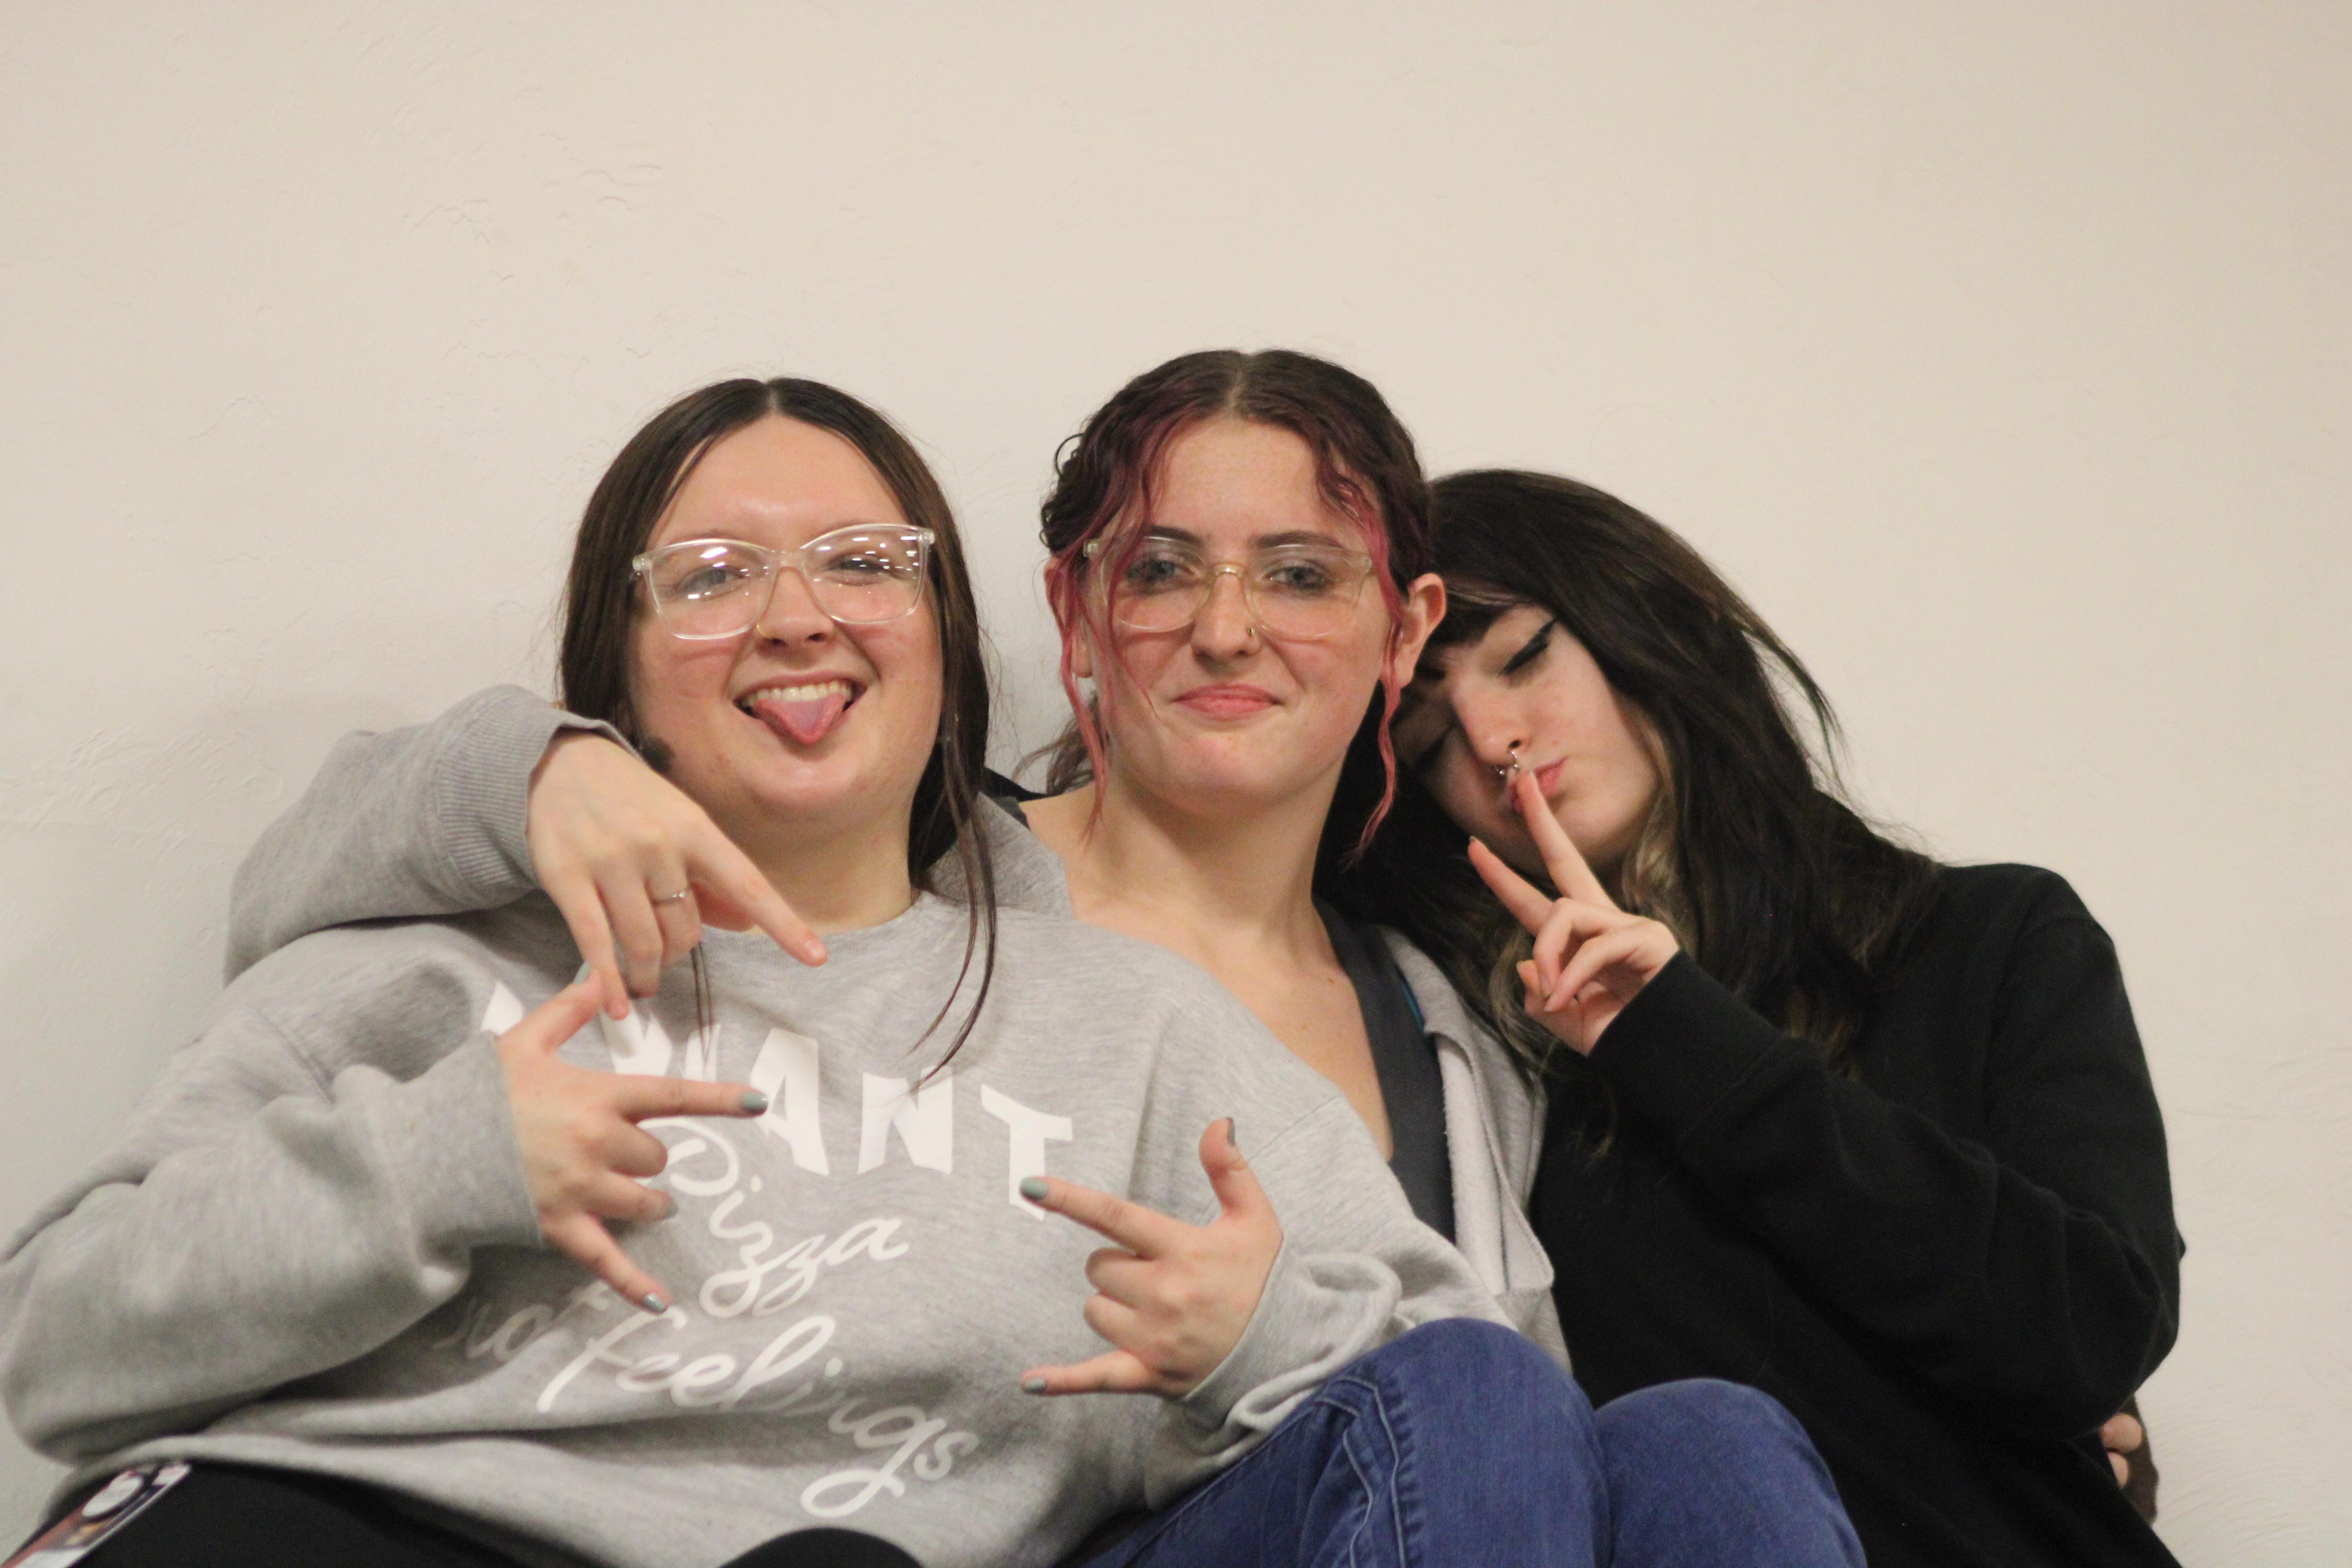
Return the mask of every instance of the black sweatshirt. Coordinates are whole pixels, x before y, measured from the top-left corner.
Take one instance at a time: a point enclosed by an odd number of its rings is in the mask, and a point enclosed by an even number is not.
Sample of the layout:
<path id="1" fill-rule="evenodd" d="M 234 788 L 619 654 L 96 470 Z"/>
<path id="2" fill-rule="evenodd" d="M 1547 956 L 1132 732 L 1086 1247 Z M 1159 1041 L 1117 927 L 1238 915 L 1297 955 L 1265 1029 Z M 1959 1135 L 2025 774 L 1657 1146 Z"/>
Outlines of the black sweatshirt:
<path id="1" fill-rule="evenodd" d="M 1892 966 L 1853 1053 L 1859 1081 L 1829 1068 L 1819 1047 L 1769 1025 L 1685 957 L 1675 958 L 1613 1022 L 1591 1057 L 1622 1108 L 1614 1138 L 1600 1156 L 1554 1117 L 1531 1207 L 1537 1228 L 1559 1267 L 1556 1297 L 1578 1377 L 1596 1404 L 1662 1380 L 1714 1375 L 1771 1393 L 1802 1423 L 1829 1465 L 1874 1568 L 2168 1564 L 2175 1562 L 2116 1486 L 2095 1435 L 2174 1342 L 2179 1261 L 2162 1126 L 2111 942 L 2061 878 L 2029 867 L 1944 868 L 1906 959 Z"/>

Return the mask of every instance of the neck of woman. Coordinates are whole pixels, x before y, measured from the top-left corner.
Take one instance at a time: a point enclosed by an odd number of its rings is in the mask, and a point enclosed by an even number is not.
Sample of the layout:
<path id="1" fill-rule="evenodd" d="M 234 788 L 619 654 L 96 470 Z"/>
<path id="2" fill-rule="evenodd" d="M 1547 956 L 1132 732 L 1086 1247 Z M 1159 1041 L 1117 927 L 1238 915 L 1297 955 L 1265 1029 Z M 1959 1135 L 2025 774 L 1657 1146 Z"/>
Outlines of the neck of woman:
<path id="1" fill-rule="evenodd" d="M 908 866 L 908 821 L 901 816 L 835 825 L 774 820 L 727 826 L 730 837 L 788 904 L 821 934 L 868 928 L 893 920 L 911 907 L 915 894 Z"/>
<path id="2" fill-rule="evenodd" d="M 1201 805 L 1171 801 L 1138 788 L 1114 770 L 1096 817 L 1097 784 L 1028 805 L 1025 812 L 1039 837 L 1065 861 L 1078 918 L 1202 958 L 1244 943 L 1307 955 L 1328 953 L 1328 940 L 1313 904 L 1314 858 L 1337 778 L 1277 802 Z"/>

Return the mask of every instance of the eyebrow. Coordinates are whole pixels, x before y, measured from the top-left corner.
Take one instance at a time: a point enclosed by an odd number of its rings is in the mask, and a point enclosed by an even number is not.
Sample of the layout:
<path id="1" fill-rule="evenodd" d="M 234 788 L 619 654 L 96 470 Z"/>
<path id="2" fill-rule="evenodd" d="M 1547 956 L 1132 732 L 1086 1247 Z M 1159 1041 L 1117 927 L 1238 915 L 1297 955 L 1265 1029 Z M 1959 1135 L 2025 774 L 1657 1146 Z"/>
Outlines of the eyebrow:
<path id="1" fill-rule="evenodd" d="M 1292 530 L 1273 533 L 1253 535 L 1249 542 L 1252 549 L 1265 549 L 1297 545 L 1317 545 L 1348 549 L 1346 542 L 1328 534 L 1307 530 Z M 1197 548 L 1205 543 L 1201 536 L 1190 531 L 1161 524 L 1150 524 L 1143 530 L 1146 538 L 1187 543 Z"/>
<path id="2" fill-rule="evenodd" d="M 895 521 L 884 518 L 857 516 L 824 525 L 811 539 L 849 530 L 872 528 L 902 529 L 916 526 L 904 521 Z M 726 518 L 709 525 L 722 530 L 741 525 L 746 522 L 757 523 L 765 520 L 758 514 L 745 514 L 739 508 Z M 740 542 L 752 542 L 735 533 L 722 531 L 704 534 L 688 534 L 683 542 L 710 539 L 723 539 Z"/>

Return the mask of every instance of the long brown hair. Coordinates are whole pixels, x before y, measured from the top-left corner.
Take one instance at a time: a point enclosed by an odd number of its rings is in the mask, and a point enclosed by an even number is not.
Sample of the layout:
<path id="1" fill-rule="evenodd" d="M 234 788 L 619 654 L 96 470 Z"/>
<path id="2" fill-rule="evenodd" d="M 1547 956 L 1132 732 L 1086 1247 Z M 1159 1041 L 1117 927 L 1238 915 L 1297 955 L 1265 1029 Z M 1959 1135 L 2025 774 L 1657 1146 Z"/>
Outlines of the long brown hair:
<path id="1" fill-rule="evenodd" d="M 613 723 L 657 770 L 667 767 L 667 750 L 636 722 L 628 689 L 631 637 L 642 607 L 632 566 L 677 491 L 712 443 L 764 417 L 777 415 L 835 434 L 856 447 L 879 475 L 908 523 L 933 531 L 925 595 L 939 626 L 943 695 L 939 734 L 914 795 L 908 847 L 908 874 L 918 888 L 931 889 L 933 868 L 952 852 L 968 907 L 967 942 L 957 983 L 923 1037 L 942 1024 L 978 963 L 980 984 L 947 1054 L 950 1058 L 970 1036 L 992 981 L 998 921 L 992 858 L 975 822 L 984 773 L 991 695 L 976 607 L 954 518 L 937 480 L 908 438 L 879 412 L 839 389 L 807 379 L 745 379 L 717 383 L 679 398 L 647 422 L 616 457 L 592 495 L 581 524 L 568 577 L 559 664 L 562 701 L 570 711 Z"/>
<path id="2" fill-rule="evenodd" d="M 1433 539 L 1450 608 L 1423 657 L 1477 641 L 1499 616 L 1521 605 L 1542 609 L 1588 649 L 1614 691 L 1640 715 L 1654 751 L 1662 786 L 1619 873 L 1623 903 L 1668 925 L 1699 965 L 1769 1020 L 1814 1042 L 1843 1067 L 1874 1003 L 1875 977 L 1901 949 L 1935 874 L 1935 863 L 1870 825 L 1845 801 L 1835 766 L 1840 729 L 1827 697 L 1800 659 L 1706 561 L 1672 531 L 1617 498 L 1564 477 L 1487 469 L 1448 476 L 1433 486 Z M 1554 1065 L 1567 1097 L 1603 1104 L 1591 1074 L 1524 1015 L 1514 964 L 1527 953 L 1523 936 L 1467 866 L 1465 834 L 1410 779 L 1391 822 L 1357 870 L 1337 880 L 1332 896 L 1412 935 L 1530 1066 Z"/>
<path id="3" fill-rule="evenodd" d="M 1135 509 L 1148 506 L 1156 468 L 1175 437 L 1202 421 L 1222 416 L 1286 430 L 1309 447 L 1323 500 L 1360 529 L 1392 626 L 1400 622 L 1403 587 L 1431 569 L 1428 488 L 1411 437 L 1371 383 L 1335 363 L 1293 350 L 1217 350 L 1181 355 L 1132 379 L 1087 421 L 1057 457 L 1055 485 L 1041 508 L 1041 534 L 1051 556 L 1046 571 L 1047 595 L 1063 638 L 1059 675 L 1075 720 L 1051 748 L 1046 792 L 1056 795 L 1105 773 L 1108 752 L 1096 710 L 1082 696 L 1073 665 L 1078 639 L 1091 632 L 1095 646 L 1116 658 L 1102 595 L 1087 592 L 1095 571 L 1114 582 L 1141 542 L 1141 530 L 1111 538 L 1112 556 L 1089 562 L 1084 552 Z M 1369 842 L 1392 796 L 1395 771 L 1389 729 L 1399 698 L 1402 673 L 1388 669 L 1356 743 L 1377 758 L 1381 788 L 1353 816 L 1359 842 Z"/>

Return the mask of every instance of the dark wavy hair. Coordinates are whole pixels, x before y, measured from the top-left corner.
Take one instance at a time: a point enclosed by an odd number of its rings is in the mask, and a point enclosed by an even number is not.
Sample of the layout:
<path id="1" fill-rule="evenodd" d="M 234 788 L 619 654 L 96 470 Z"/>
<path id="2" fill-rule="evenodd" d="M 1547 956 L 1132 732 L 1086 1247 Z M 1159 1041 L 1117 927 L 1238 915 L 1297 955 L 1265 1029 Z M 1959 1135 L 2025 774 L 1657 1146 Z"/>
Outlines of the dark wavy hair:
<path id="1" fill-rule="evenodd" d="M 1159 463 L 1174 437 L 1202 421 L 1222 416 L 1289 431 L 1309 447 L 1324 500 L 1360 528 L 1392 626 L 1401 618 L 1402 587 L 1431 570 L 1428 488 L 1411 436 L 1370 382 L 1332 363 L 1296 351 L 1202 351 L 1174 358 L 1132 379 L 1087 421 L 1057 455 L 1055 484 L 1041 508 L 1041 535 L 1049 552 L 1045 589 L 1063 639 L 1059 675 L 1075 718 L 1048 749 L 1047 793 L 1057 794 L 1105 773 L 1108 753 L 1097 713 L 1079 690 L 1073 662 L 1078 638 L 1091 630 L 1096 647 L 1117 658 L 1104 595 L 1087 592 L 1097 571 L 1115 582 L 1142 542 L 1142 530 L 1116 531 L 1118 521 L 1148 506 Z M 1389 671 L 1349 752 L 1352 771 L 1379 780 L 1376 791 L 1352 790 L 1356 844 L 1369 843 L 1394 794 L 1395 768 L 1389 727 L 1398 702 L 1402 678 Z M 1110 553 L 1089 562 L 1085 548 L 1106 539 Z"/>
<path id="2" fill-rule="evenodd" d="M 990 684 L 975 603 L 954 517 L 937 479 L 907 437 L 880 413 L 845 392 L 813 380 L 746 378 L 717 383 L 679 398 L 647 422 L 618 454 L 591 496 L 579 531 L 568 576 L 559 660 L 561 700 L 571 711 L 614 724 L 658 771 L 667 766 L 668 750 L 637 723 L 628 691 L 630 642 L 637 616 L 646 613 L 632 566 L 681 486 L 715 440 L 775 415 L 835 434 L 857 449 L 878 474 L 909 524 L 932 531 L 925 595 L 939 628 L 943 698 L 938 737 L 915 792 L 908 848 L 908 871 L 917 887 L 932 888 L 934 870 L 952 854 L 969 910 L 966 947 L 955 986 L 923 1037 L 943 1023 L 978 963 L 980 983 L 947 1054 L 951 1058 L 969 1037 L 992 982 L 998 919 L 992 858 L 975 825 L 990 720 Z M 705 986 L 696 949 L 698 993 Z"/>
<path id="3" fill-rule="evenodd" d="M 1540 608 L 1588 649 L 1614 691 L 1637 712 L 1659 768 L 1660 790 L 1618 872 L 1620 902 L 1668 925 L 1700 966 L 1776 1025 L 1813 1040 L 1841 1068 L 1873 1005 L 1875 981 L 1916 924 L 1936 864 L 1871 825 L 1846 802 L 1834 763 L 1842 735 L 1828 698 L 1793 651 L 1696 551 L 1672 531 L 1615 497 L 1564 477 L 1490 469 L 1446 476 L 1433 486 L 1433 539 L 1450 606 L 1423 658 L 1479 640 L 1498 616 L 1521 605 Z M 1359 913 L 1398 925 L 1436 960 L 1465 995 L 1533 1070 L 1550 1067 L 1564 1096 L 1614 1115 L 1585 1064 L 1525 1016 L 1515 969 L 1528 943 L 1467 864 L 1466 837 L 1415 780 L 1407 781 L 1390 826 L 1329 894 Z"/>

